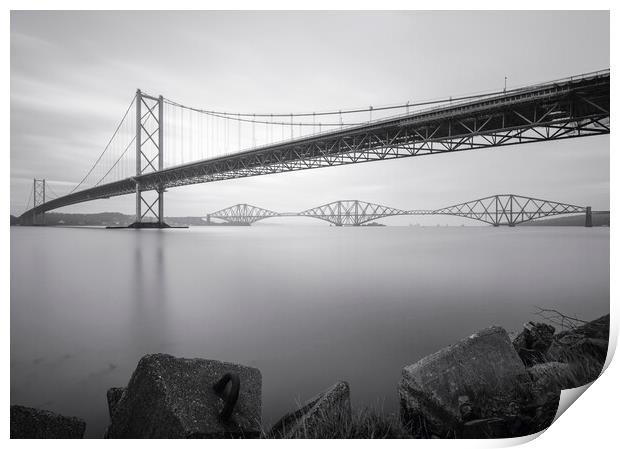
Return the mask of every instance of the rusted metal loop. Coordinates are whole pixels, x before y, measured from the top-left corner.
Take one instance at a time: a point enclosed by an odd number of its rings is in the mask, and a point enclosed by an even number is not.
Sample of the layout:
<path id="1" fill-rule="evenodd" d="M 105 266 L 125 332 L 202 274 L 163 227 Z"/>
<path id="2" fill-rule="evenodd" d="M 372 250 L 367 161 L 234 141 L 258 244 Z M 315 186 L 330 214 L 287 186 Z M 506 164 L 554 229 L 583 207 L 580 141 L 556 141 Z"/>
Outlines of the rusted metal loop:
<path id="1" fill-rule="evenodd" d="M 224 421 L 228 421 L 238 400 L 240 388 L 240 379 L 238 374 L 228 372 L 217 382 L 213 386 L 213 388 L 218 395 L 224 399 L 224 406 L 219 416 Z M 222 395 L 229 381 L 231 385 L 229 394 L 224 397 Z"/>

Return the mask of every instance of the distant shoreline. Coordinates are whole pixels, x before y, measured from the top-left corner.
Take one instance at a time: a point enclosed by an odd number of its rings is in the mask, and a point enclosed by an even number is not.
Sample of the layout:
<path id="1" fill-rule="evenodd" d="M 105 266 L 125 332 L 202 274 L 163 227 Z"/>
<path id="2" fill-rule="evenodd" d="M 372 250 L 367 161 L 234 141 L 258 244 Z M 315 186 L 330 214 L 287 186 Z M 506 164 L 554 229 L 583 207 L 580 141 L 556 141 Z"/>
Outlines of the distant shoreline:
<path id="1" fill-rule="evenodd" d="M 69 227 L 80 226 L 127 226 L 134 222 L 134 216 L 115 212 L 109 212 L 85 214 L 56 213 L 51 212 L 46 214 L 46 226 L 65 226 Z M 586 217 L 582 214 L 553 217 L 520 224 L 517 226 L 584 226 Z M 185 217 L 166 217 L 165 221 L 172 226 L 248 226 L 247 224 L 226 222 L 220 223 L 208 222 L 205 217 L 197 217 L 187 216 Z M 610 227 L 610 211 L 593 211 L 592 218 L 594 227 Z M 445 225 L 428 225 L 410 224 L 400 226 L 425 227 L 447 227 Z M 364 226 L 379 227 L 390 226 L 380 222 L 372 222 Z M 11 226 L 19 225 L 18 217 L 11 215 Z M 448 227 L 462 227 L 467 225 L 448 225 Z"/>

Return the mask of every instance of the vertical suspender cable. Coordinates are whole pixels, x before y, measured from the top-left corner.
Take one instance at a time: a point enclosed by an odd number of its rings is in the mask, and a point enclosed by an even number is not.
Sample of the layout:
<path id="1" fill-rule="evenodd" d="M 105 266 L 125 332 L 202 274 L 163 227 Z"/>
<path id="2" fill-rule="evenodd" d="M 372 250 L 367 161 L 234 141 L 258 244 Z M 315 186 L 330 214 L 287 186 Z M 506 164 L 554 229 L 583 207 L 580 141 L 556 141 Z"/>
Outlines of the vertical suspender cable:
<path id="1" fill-rule="evenodd" d="M 191 110 L 188 110 L 189 127 L 188 132 L 188 138 L 189 142 L 188 149 L 188 162 L 191 162 L 193 159 L 193 114 Z"/>
<path id="2" fill-rule="evenodd" d="M 254 148 L 256 147 L 256 143 L 255 126 L 255 115 L 252 122 L 252 147 Z"/>

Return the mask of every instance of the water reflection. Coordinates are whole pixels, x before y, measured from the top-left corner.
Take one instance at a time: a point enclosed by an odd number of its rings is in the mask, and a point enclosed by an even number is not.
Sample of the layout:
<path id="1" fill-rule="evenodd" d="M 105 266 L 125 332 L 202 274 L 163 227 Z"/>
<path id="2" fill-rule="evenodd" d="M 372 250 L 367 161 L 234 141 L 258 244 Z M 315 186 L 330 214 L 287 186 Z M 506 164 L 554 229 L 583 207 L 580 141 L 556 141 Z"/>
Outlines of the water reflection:
<path id="1" fill-rule="evenodd" d="M 130 329 L 131 335 L 130 343 L 133 347 L 133 353 L 164 352 L 169 346 L 167 338 L 167 313 L 166 306 L 168 301 L 166 285 L 166 276 L 164 250 L 162 241 L 165 236 L 148 234 L 140 231 L 133 240 L 133 262 L 126 265 L 130 271 L 129 278 L 133 285 L 133 293 L 130 299 L 132 304 Z"/>

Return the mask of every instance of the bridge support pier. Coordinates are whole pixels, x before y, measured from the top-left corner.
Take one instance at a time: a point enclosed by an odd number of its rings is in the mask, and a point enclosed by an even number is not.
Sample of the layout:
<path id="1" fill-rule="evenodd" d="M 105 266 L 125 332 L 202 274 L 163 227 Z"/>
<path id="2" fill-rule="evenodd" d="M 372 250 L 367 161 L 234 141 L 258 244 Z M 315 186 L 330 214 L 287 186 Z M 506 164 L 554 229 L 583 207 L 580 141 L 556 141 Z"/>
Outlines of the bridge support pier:
<path id="1" fill-rule="evenodd" d="M 136 187 L 136 221 L 128 227 L 136 229 L 149 228 L 167 228 L 172 227 L 164 222 L 164 189 L 162 188 L 158 189 L 155 196 L 152 192 L 145 192 L 140 190 L 139 186 Z M 144 220 L 144 218 L 148 218 L 148 220 Z M 144 209 L 141 207 L 144 205 Z"/>
<path id="2" fill-rule="evenodd" d="M 161 188 L 158 191 L 158 222 L 161 228 L 164 224 L 165 226 L 164 219 L 164 190 L 165 189 Z"/>
<path id="3" fill-rule="evenodd" d="M 33 217 L 32 225 L 37 226 L 44 226 L 46 223 L 45 217 L 45 213 L 41 213 L 39 214 L 34 214 Z"/>
<path id="4" fill-rule="evenodd" d="M 592 211 L 590 206 L 587 206 L 586 208 L 585 219 L 585 227 L 592 227 Z"/>

